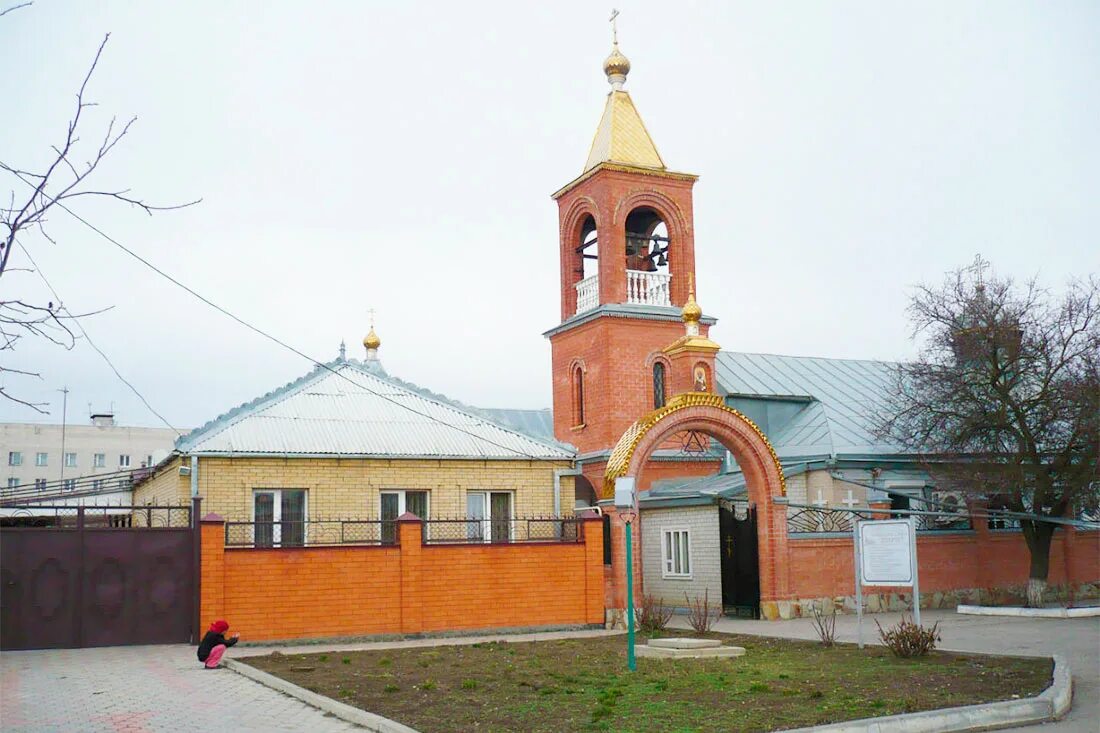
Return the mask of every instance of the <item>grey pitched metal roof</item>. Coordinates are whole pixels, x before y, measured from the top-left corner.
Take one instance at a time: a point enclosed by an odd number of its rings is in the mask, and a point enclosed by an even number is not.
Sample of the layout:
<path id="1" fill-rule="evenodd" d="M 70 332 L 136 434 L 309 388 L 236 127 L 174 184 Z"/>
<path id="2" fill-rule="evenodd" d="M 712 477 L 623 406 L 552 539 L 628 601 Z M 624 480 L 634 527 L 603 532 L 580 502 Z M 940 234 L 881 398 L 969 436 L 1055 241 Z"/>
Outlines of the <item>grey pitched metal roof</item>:
<path id="1" fill-rule="evenodd" d="M 889 388 L 896 374 L 897 365 L 889 362 L 788 356 L 722 351 L 716 357 L 716 376 L 719 387 L 728 395 L 768 400 L 795 399 L 807 400 L 805 406 L 790 420 L 774 429 L 769 436 L 780 458 L 800 456 L 901 453 L 901 448 L 875 437 L 874 422 L 885 408 Z"/>
<path id="2" fill-rule="evenodd" d="M 555 441 L 552 411 L 548 408 L 536 409 L 480 408 L 476 408 L 476 412 L 503 426 L 509 427 L 532 437 L 544 440 Z"/>
<path id="3" fill-rule="evenodd" d="M 570 460 L 575 452 L 570 447 L 536 438 L 498 424 L 473 410 L 388 375 L 377 362 L 336 361 L 316 368 L 299 379 L 223 415 L 177 440 L 176 449 L 183 453 L 317 456 L 334 455 L 401 458 L 423 457 L 459 459 L 544 459 Z"/>

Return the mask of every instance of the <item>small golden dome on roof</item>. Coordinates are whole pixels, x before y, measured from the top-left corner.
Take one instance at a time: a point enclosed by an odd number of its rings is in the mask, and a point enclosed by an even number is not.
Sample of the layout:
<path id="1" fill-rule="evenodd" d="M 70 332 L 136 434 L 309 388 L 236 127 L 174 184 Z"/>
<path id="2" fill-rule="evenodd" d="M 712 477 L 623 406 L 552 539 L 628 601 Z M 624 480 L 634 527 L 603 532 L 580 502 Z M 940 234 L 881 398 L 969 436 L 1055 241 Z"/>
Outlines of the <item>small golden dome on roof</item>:
<path id="1" fill-rule="evenodd" d="M 682 310 L 682 321 L 686 323 L 698 323 L 702 315 L 702 307 L 695 301 L 693 286 L 689 291 L 689 297 Z"/>
<path id="2" fill-rule="evenodd" d="M 613 46 L 612 53 L 604 60 L 603 69 L 609 80 L 613 84 L 617 81 L 621 84 L 625 79 L 631 68 L 630 62 L 626 56 L 620 52 L 617 42 Z M 616 79 L 612 77 L 621 77 L 621 79 Z"/>
<path id="3" fill-rule="evenodd" d="M 372 326 L 369 332 L 363 341 L 363 345 L 368 349 L 378 349 L 381 344 L 381 340 L 375 332 L 373 326 Z"/>

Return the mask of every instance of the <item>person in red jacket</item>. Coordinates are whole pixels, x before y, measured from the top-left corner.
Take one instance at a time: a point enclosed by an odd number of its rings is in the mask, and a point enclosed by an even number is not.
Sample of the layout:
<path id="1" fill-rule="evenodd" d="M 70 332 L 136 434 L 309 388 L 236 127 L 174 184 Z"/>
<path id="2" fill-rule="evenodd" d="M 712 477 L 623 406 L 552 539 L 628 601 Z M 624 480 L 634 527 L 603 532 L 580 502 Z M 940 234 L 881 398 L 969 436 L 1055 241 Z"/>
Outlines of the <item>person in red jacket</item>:
<path id="1" fill-rule="evenodd" d="M 224 633 L 229 630 L 229 624 L 224 620 L 216 620 L 211 625 L 198 646 L 197 653 L 198 660 L 205 663 L 205 667 L 209 669 L 217 668 L 228 647 L 235 645 L 239 639 L 239 634 L 235 633 L 227 638 Z"/>

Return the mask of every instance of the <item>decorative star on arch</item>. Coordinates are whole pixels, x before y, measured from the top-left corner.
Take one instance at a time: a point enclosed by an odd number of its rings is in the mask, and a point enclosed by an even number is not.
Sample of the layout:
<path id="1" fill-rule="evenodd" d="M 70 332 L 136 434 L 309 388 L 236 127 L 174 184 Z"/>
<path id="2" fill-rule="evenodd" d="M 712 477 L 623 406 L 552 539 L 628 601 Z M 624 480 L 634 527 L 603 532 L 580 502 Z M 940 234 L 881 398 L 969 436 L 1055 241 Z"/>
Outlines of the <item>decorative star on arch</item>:
<path id="1" fill-rule="evenodd" d="M 682 434 L 680 451 L 684 454 L 699 454 L 706 453 L 708 449 L 709 435 L 695 430 L 689 430 Z"/>

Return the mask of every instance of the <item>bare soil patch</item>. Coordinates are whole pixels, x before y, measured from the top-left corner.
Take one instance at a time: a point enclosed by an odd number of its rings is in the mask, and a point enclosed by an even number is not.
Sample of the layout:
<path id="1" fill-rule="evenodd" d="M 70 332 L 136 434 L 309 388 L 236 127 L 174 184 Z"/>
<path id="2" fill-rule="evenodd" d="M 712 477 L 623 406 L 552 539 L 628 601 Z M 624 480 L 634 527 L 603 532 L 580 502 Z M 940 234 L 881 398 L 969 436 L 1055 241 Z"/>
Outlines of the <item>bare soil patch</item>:
<path id="1" fill-rule="evenodd" d="M 639 659 L 636 673 L 626 671 L 625 636 L 540 642 L 490 643 L 381 651 L 255 656 L 247 663 L 313 691 L 409 725 L 425 733 L 464 733 L 468 731 L 528 731 L 542 733 L 609 731 L 698 733 L 771 730 L 1033 696 L 1051 684 L 1051 660 L 938 652 L 920 659 L 897 659 L 878 646 L 860 650 L 851 644 L 825 648 L 816 643 L 712 633 L 705 635 L 747 648 L 746 656 L 733 659 L 669 660 Z"/>

